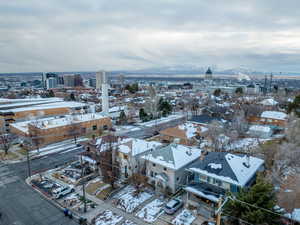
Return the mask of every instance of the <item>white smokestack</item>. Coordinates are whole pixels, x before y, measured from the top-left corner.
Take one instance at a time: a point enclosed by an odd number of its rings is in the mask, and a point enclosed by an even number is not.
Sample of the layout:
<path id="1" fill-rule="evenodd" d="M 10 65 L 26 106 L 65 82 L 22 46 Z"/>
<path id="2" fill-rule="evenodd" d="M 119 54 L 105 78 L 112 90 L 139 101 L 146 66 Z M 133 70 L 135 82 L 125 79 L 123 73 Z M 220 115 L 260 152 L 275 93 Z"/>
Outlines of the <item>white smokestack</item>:
<path id="1" fill-rule="evenodd" d="M 108 86 L 106 74 L 103 70 L 103 72 L 101 72 L 102 78 L 101 76 L 102 86 L 101 84 L 102 90 L 102 112 L 104 115 L 108 115 L 109 113 L 109 105 L 108 90 Z"/>

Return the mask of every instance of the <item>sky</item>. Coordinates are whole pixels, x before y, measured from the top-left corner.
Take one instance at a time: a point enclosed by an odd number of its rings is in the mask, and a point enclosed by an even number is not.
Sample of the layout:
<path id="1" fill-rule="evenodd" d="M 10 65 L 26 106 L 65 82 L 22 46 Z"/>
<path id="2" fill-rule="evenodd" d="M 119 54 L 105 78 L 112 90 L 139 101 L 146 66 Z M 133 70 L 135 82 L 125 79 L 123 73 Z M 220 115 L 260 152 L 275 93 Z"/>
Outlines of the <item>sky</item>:
<path id="1" fill-rule="evenodd" d="M 196 0 L 0 0 L 0 73 L 15 72 L 68 71 L 123 70 L 130 70 L 179 65 L 204 66 L 215 65 L 219 68 L 230 69 L 228 68 L 244 67 L 262 71 L 291 72 L 300 72 L 300 0 L 294 0 Z"/>

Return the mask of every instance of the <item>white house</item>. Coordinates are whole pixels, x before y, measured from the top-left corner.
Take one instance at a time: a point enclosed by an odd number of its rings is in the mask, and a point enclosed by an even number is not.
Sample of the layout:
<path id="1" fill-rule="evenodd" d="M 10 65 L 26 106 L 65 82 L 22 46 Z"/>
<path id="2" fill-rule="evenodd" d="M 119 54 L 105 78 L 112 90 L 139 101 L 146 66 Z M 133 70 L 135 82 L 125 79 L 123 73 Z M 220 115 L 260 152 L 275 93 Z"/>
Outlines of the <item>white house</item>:
<path id="1" fill-rule="evenodd" d="M 188 195 L 187 200 L 187 204 L 198 208 L 202 204 L 206 204 L 215 207 L 217 204 L 221 196 L 224 196 L 226 192 L 230 192 L 235 193 L 239 192 L 241 188 L 250 187 L 255 181 L 257 172 L 264 170 L 264 160 L 254 157 L 243 155 L 237 155 L 225 152 L 207 152 L 202 154 L 201 158 L 188 167 L 188 171 L 190 172 L 188 185 L 184 188 L 187 192 Z"/>
<path id="2" fill-rule="evenodd" d="M 156 187 L 156 191 L 169 192 L 174 193 L 182 187 L 186 182 L 187 173 L 186 168 L 193 162 L 199 158 L 201 154 L 201 150 L 198 148 L 175 144 L 174 143 L 167 146 L 160 148 L 154 150 L 142 157 L 142 158 L 146 160 L 146 172 L 149 179 L 149 183 Z"/>
<path id="3" fill-rule="evenodd" d="M 250 136 L 255 137 L 263 138 L 267 138 L 271 137 L 273 133 L 272 129 L 268 126 L 257 125 L 254 125 L 250 126 L 250 127 L 248 132 Z"/>
<path id="4" fill-rule="evenodd" d="M 147 141 L 140 139 L 131 138 L 127 138 L 122 140 L 120 144 L 118 146 L 118 160 L 120 168 L 121 174 L 124 178 L 126 178 L 132 176 L 132 174 L 139 172 L 143 169 L 144 165 L 144 160 L 140 157 L 142 156 L 158 147 L 162 145 L 161 143 L 153 141 Z"/>

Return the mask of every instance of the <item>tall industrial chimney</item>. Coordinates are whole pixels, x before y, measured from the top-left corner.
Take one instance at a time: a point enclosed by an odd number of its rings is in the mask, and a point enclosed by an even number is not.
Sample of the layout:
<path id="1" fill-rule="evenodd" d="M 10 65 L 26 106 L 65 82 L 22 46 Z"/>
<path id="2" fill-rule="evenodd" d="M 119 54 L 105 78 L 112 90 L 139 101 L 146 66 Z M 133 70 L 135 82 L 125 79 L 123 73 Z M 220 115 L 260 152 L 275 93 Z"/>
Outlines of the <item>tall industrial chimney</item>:
<path id="1" fill-rule="evenodd" d="M 98 73 L 102 74 L 101 75 L 101 77 L 99 77 L 101 80 L 102 99 L 102 112 L 104 115 L 108 115 L 109 113 L 109 106 L 108 89 L 108 85 L 109 87 L 107 80 L 106 73 L 103 71 Z"/>

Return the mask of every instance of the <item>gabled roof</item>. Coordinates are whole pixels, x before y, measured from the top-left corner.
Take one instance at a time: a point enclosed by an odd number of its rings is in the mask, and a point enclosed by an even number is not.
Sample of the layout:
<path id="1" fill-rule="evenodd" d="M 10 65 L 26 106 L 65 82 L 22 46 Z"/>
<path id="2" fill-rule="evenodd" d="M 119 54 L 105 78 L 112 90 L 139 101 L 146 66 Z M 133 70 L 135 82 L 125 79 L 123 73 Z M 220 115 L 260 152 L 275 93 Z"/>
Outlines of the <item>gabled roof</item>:
<path id="1" fill-rule="evenodd" d="M 287 118 L 287 114 L 283 112 L 277 111 L 264 111 L 261 115 L 262 118 L 268 118 L 272 119 L 285 120 Z"/>
<path id="2" fill-rule="evenodd" d="M 123 139 L 121 143 L 118 147 L 118 151 L 119 151 L 125 154 L 130 154 L 133 156 L 143 153 L 150 150 L 150 149 L 154 149 L 162 145 L 161 143 L 153 141 L 146 141 L 141 139 L 133 138 L 125 138 L 127 139 Z"/>
<path id="3" fill-rule="evenodd" d="M 159 148 L 154 150 L 150 153 L 142 157 L 144 158 L 144 159 L 149 161 L 163 166 L 174 170 L 177 170 L 191 163 L 195 160 L 200 157 L 202 151 L 198 148 L 187 147 L 187 146 L 175 144 L 171 144 L 165 147 L 161 148 Z"/>
<path id="4" fill-rule="evenodd" d="M 189 122 L 182 124 L 175 127 L 171 127 L 160 131 L 160 135 L 161 134 L 165 135 L 182 139 L 189 139 L 194 137 L 198 134 L 200 134 L 208 130 L 206 129 L 208 128 L 198 125 L 200 124 L 196 124 Z"/>
<path id="5" fill-rule="evenodd" d="M 198 160 L 189 167 L 189 170 L 198 173 L 205 175 L 230 183 L 241 186 L 245 186 L 250 179 L 254 176 L 259 169 L 264 163 L 264 160 L 254 157 L 248 157 L 245 155 L 239 155 L 223 152 L 208 152 L 202 160 Z"/>

